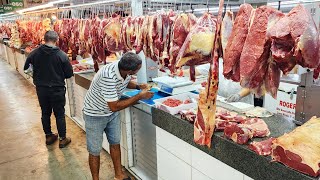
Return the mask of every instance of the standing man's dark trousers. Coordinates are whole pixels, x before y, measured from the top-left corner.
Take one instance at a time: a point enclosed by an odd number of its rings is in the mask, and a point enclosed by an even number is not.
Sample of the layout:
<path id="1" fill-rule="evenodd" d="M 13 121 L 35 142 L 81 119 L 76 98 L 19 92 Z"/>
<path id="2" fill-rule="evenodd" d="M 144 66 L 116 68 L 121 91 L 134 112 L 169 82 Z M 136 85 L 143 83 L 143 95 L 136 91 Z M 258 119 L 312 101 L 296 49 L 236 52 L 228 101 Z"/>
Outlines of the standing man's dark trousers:
<path id="1" fill-rule="evenodd" d="M 65 97 L 66 89 L 65 87 L 36 87 L 37 94 L 39 102 L 42 112 L 42 121 L 43 129 L 46 135 L 50 135 L 52 134 L 51 127 L 51 123 L 50 118 L 53 110 L 56 119 L 56 123 L 58 131 L 59 137 L 61 138 L 65 138 L 66 136 L 66 129 L 65 114 L 65 110 L 64 108 L 66 101 Z"/>

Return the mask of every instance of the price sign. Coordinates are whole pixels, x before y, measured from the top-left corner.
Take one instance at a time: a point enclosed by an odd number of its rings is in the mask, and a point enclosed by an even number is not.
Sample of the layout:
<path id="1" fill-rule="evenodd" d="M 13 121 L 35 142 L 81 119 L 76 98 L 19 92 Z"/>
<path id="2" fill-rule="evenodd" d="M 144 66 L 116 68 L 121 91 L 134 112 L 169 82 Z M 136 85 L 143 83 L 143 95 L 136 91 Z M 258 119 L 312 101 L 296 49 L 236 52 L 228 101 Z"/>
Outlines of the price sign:
<path id="1" fill-rule="evenodd" d="M 5 4 L 7 5 L 3 5 L 4 11 L 6 13 L 13 11 L 13 8 L 11 4 Z"/>
<path id="2" fill-rule="evenodd" d="M 11 4 L 14 10 L 20 9 L 24 7 L 24 5 L 23 0 L 10 0 L 10 3 L 8 4 Z"/>

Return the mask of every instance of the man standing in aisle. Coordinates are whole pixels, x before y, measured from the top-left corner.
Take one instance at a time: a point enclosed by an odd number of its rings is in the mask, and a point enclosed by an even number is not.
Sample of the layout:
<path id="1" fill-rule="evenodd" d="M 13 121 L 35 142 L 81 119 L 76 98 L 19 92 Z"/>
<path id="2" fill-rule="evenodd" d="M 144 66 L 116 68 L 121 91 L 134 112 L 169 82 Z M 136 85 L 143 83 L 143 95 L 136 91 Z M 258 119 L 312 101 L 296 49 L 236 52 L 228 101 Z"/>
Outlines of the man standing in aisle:
<path id="1" fill-rule="evenodd" d="M 59 135 L 59 148 L 62 148 L 68 145 L 71 141 L 71 139 L 66 137 L 66 133 L 65 110 L 64 108 L 66 99 L 65 98 L 66 89 L 64 80 L 73 76 L 73 70 L 69 60 L 68 56 L 55 45 L 58 40 L 58 34 L 54 31 L 47 31 L 44 36 L 45 43 L 38 48 L 32 51 L 29 55 L 24 66 L 24 70 L 26 70 L 31 66 L 33 69 L 33 81 L 35 85 L 38 98 L 42 113 L 42 121 L 43 129 L 45 133 L 46 137 L 46 144 L 49 145 L 54 143 L 57 139 L 58 135 L 51 132 L 51 123 L 50 118 L 53 110 L 56 119 L 56 123 Z"/>
<path id="2" fill-rule="evenodd" d="M 100 158 L 100 152 L 102 148 L 103 136 L 103 132 L 105 132 L 110 146 L 110 154 L 113 162 L 115 173 L 115 180 L 131 180 L 122 170 L 121 162 L 120 141 L 121 132 L 120 125 L 119 111 L 133 105 L 142 99 L 148 99 L 153 97 L 153 93 L 146 90 L 148 85 L 144 84 L 138 85 L 135 82 L 131 81 L 131 76 L 137 73 L 141 67 L 142 61 L 140 57 L 134 53 L 129 52 L 124 54 L 120 60 L 111 64 L 105 66 L 97 72 L 86 95 L 84 105 L 84 115 L 86 132 L 87 146 L 89 153 L 89 164 L 93 180 L 99 180 Z M 120 99 L 121 94 L 126 88 L 133 89 L 142 89 L 142 91 L 137 95 L 127 99 L 123 100 Z"/>

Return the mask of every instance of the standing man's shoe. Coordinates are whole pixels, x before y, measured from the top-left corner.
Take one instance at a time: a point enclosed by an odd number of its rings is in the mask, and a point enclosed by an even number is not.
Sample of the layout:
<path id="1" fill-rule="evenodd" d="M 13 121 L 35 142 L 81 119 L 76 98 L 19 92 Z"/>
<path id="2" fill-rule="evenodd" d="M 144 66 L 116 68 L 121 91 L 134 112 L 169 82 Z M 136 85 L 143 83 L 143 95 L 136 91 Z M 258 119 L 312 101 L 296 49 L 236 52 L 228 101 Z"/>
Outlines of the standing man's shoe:
<path id="1" fill-rule="evenodd" d="M 66 147 L 70 142 L 71 144 L 71 138 L 66 137 L 64 138 L 60 138 L 59 143 L 59 148 L 63 148 Z"/>
<path id="2" fill-rule="evenodd" d="M 49 134 L 51 135 L 46 135 L 46 145 L 50 145 L 54 143 L 58 138 L 58 135 L 56 134 Z"/>

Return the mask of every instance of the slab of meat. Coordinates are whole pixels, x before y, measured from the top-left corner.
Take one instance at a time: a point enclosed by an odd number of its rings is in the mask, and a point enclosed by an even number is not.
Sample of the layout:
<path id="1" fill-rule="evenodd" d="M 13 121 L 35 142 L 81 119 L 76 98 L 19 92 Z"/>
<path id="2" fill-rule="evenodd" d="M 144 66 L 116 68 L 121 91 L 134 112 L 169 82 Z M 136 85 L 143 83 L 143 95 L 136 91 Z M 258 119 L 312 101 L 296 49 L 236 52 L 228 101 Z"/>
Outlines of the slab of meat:
<path id="1" fill-rule="evenodd" d="M 214 41 L 216 33 L 216 20 L 210 13 L 206 13 L 198 19 L 197 23 L 194 27 L 189 33 L 181 48 L 177 57 L 177 61 L 176 65 L 177 69 L 186 64 L 193 67 L 197 64 L 207 63 L 209 62 L 214 45 Z M 195 72 L 190 67 L 190 76 L 191 80 L 195 81 Z"/>
<path id="2" fill-rule="evenodd" d="M 123 42 L 121 38 L 121 26 L 122 22 L 119 15 L 111 18 L 106 26 L 105 25 L 104 32 L 105 36 L 104 40 L 105 46 L 109 52 L 117 52 L 122 51 L 124 50 L 124 46 Z"/>
<path id="3" fill-rule="evenodd" d="M 226 126 L 224 130 L 224 136 L 239 144 L 246 144 L 250 138 L 251 139 L 253 136 L 253 132 L 248 128 L 244 126 L 239 125 L 241 124 L 232 123 L 232 124 Z"/>
<path id="4" fill-rule="evenodd" d="M 192 28 L 196 23 L 196 17 L 192 14 L 187 14 L 181 13 L 176 16 L 171 32 L 170 43 L 170 49 L 169 51 L 170 57 L 168 66 L 172 74 L 176 72 L 176 59 L 181 48 L 190 31 Z"/>
<path id="5" fill-rule="evenodd" d="M 257 154 L 259 155 L 266 156 L 270 155 L 272 150 L 272 141 L 276 139 L 274 138 L 270 138 L 259 142 L 255 141 L 251 142 L 248 147 Z"/>
<path id="6" fill-rule="evenodd" d="M 251 130 L 253 134 L 253 137 L 265 137 L 270 135 L 270 132 L 268 127 L 266 123 L 262 119 L 258 118 L 252 118 L 245 121 L 241 124 L 240 125 L 241 127 L 245 127 Z"/>
<path id="7" fill-rule="evenodd" d="M 167 12 L 163 10 L 157 14 L 155 18 L 156 24 L 150 27 L 155 28 L 150 31 L 154 33 L 152 37 L 153 39 L 153 43 L 152 48 L 153 46 L 153 51 L 151 49 L 151 53 L 153 52 L 154 54 L 154 60 L 159 62 L 160 66 L 160 70 L 161 70 L 169 64 L 169 52 L 168 54 L 170 35 L 171 31 L 171 27 L 173 23 L 173 21 L 169 18 L 174 18 L 175 14 L 172 10 Z"/>
<path id="8" fill-rule="evenodd" d="M 225 15 L 222 22 L 221 33 L 221 43 L 223 55 L 225 54 L 225 50 L 227 46 L 228 40 L 232 32 L 234 18 L 233 16 L 233 12 L 232 12 L 228 10 Z"/>
<path id="9" fill-rule="evenodd" d="M 255 10 L 254 16 L 253 16 L 248 35 L 246 39 L 240 59 L 240 83 L 242 87 L 248 88 L 253 90 L 258 97 L 264 94 L 264 92 L 262 88 L 267 70 L 268 70 L 268 61 L 270 53 L 271 42 L 267 36 L 267 32 L 268 24 L 279 20 L 283 15 L 280 11 L 268 6 L 261 6 Z"/>
<path id="10" fill-rule="evenodd" d="M 135 34 L 136 38 L 134 44 L 133 43 L 133 48 L 134 48 L 137 54 L 141 52 L 143 48 L 143 25 L 145 17 L 143 16 L 139 16 L 141 17 L 137 17 L 135 22 L 134 23 Z"/>
<path id="11" fill-rule="evenodd" d="M 319 41 L 319 33 L 315 24 L 309 12 L 301 5 L 299 5 L 294 8 L 284 17 L 277 22 L 271 29 L 269 35 L 272 39 L 272 51 L 273 57 L 279 65 L 281 69 L 285 74 L 291 70 L 294 66 L 297 63 L 304 67 L 312 68 L 316 68 L 319 63 L 318 51 L 320 46 Z"/>
<path id="12" fill-rule="evenodd" d="M 228 121 L 220 119 L 216 117 L 215 131 L 224 131 L 227 126 L 233 125 L 237 125 L 237 123 L 235 122 Z"/>
<path id="13" fill-rule="evenodd" d="M 320 118 L 312 117 L 311 119 L 301 126 L 297 128 L 291 132 L 280 137 L 273 141 L 272 150 L 272 157 L 273 161 L 277 161 L 282 163 L 289 167 L 301 172 L 315 177 L 320 174 Z"/>
<path id="14" fill-rule="evenodd" d="M 124 45 L 125 50 L 128 51 L 132 50 L 133 49 L 133 45 L 135 41 L 136 37 L 135 32 L 135 25 L 134 27 L 135 22 L 135 18 L 129 16 L 124 18 L 121 28 L 121 35 L 122 41 Z"/>
<path id="15" fill-rule="evenodd" d="M 249 29 L 250 19 L 251 15 L 253 11 L 253 7 L 249 4 L 242 4 L 236 17 L 235 20 L 232 31 L 227 44 L 224 55 L 224 66 L 223 73 L 225 77 L 226 78 L 238 82 L 240 81 L 240 69 L 239 65 L 240 61 L 240 57 L 243 49 L 244 44 L 246 40 Z"/>
<path id="16" fill-rule="evenodd" d="M 267 125 L 262 119 L 256 118 L 250 118 L 252 119 L 240 120 L 239 119 L 240 124 L 234 123 L 226 123 L 229 124 L 224 127 L 224 133 L 226 137 L 230 139 L 239 144 L 244 144 L 248 142 L 248 140 L 254 137 L 264 137 L 269 136 L 270 132 Z M 224 123 L 220 122 L 220 126 L 224 125 L 222 124 Z M 221 126 L 220 129 L 222 129 Z"/>
<path id="17" fill-rule="evenodd" d="M 194 139 L 195 143 L 202 145 L 206 145 L 211 148 L 211 140 L 214 130 L 216 122 L 215 123 L 216 100 L 218 90 L 219 70 L 219 60 L 218 62 L 220 56 L 218 51 L 221 46 L 220 41 L 220 32 L 222 20 L 222 12 L 223 8 L 224 0 L 220 0 L 219 4 L 219 8 L 216 26 L 215 31 L 213 50 L 211 52 L 211 56 L 212 60 L 210 62 L 210 68 L 209 72 L 208 83 L 206 86 L 205 90 L 202 90 L 199 95 L 198 108 L 197 115 L 196 119 L 194 123 Z"/>

